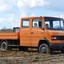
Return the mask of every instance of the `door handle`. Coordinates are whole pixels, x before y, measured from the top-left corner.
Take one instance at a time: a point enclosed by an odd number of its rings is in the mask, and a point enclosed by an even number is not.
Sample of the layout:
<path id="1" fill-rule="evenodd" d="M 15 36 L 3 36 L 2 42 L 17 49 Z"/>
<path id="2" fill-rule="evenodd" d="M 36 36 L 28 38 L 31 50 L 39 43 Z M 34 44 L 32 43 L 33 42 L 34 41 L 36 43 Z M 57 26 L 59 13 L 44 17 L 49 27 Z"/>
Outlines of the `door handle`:
<path id="1" fill-rule="evenodd" d="M 33 32 L 30 33 L 33 34 Z"/>

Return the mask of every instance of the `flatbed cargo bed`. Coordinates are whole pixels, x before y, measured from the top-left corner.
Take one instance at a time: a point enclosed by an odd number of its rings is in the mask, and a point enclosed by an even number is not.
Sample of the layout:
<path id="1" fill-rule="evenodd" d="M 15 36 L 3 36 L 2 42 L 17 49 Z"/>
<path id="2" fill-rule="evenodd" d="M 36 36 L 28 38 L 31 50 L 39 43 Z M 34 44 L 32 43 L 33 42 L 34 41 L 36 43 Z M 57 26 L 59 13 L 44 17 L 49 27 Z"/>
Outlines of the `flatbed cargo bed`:
<path id="1" fill-rule="evenodd" d="M 17 32 L 11 32 L 9 33 L 0 33 L 0 40 L 4 39 L 5 41 L 5 39 L 10 40 L 14 40 L 19 39 L 19 33 Z"/>

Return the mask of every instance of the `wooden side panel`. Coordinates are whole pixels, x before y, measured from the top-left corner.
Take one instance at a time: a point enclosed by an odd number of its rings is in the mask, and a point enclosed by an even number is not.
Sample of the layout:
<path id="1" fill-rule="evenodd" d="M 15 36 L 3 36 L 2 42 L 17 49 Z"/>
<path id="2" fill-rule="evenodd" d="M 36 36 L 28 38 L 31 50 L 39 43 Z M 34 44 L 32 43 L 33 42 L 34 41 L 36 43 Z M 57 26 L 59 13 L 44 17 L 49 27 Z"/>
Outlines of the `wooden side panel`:
<path id="1" fill-rule="evenodd" d="M 0 39 L 19 39 L 19 33 L 0 33 Z"/>

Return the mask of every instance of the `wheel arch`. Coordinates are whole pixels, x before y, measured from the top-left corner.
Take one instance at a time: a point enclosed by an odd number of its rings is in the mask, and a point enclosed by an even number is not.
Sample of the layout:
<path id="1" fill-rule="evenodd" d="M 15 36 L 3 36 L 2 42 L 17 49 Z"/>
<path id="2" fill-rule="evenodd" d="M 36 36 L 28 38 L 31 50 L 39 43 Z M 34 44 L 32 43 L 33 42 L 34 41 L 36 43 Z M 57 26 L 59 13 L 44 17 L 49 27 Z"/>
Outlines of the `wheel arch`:
<path id="1" fill-rule="evenodd" d="M 0 40 L 0 44 L 1 46 L 2 42 L 8 42 L 8 40 Z"/>
<path id="2" fill-rule="evenodd" d="M 50 43 L 48 39 L 43 38 L 39 40 L 38 45 L 39 46 L 42 44 L 47 44 L 49 46 Z"/>

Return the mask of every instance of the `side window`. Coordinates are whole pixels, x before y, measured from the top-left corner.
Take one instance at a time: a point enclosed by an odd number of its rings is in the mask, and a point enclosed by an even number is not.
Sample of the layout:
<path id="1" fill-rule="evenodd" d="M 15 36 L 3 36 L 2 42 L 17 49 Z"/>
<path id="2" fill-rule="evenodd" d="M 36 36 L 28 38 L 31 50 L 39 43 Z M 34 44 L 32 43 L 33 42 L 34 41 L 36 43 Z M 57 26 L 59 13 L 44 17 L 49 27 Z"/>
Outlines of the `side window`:
<path id="1" fill-rule="evenodd" d="M 46 28 L 50 28 L 50 23 L 51 22 L 47 21 L 44 23 L 46 24 Z"/>
<path id="2" fill-rule="evenodd" d="M 33 20 L 32 24 L 33 28 L 41 28 L 42 26 L 42 21 L 40 20 L 35 19 L 37 20 Z"/>
<path id="3" fill-rule="evenodd" d="M 22 21 L 22 27 L 25 28 L 29 28 L 29 20 L 26 20 Z"/>

